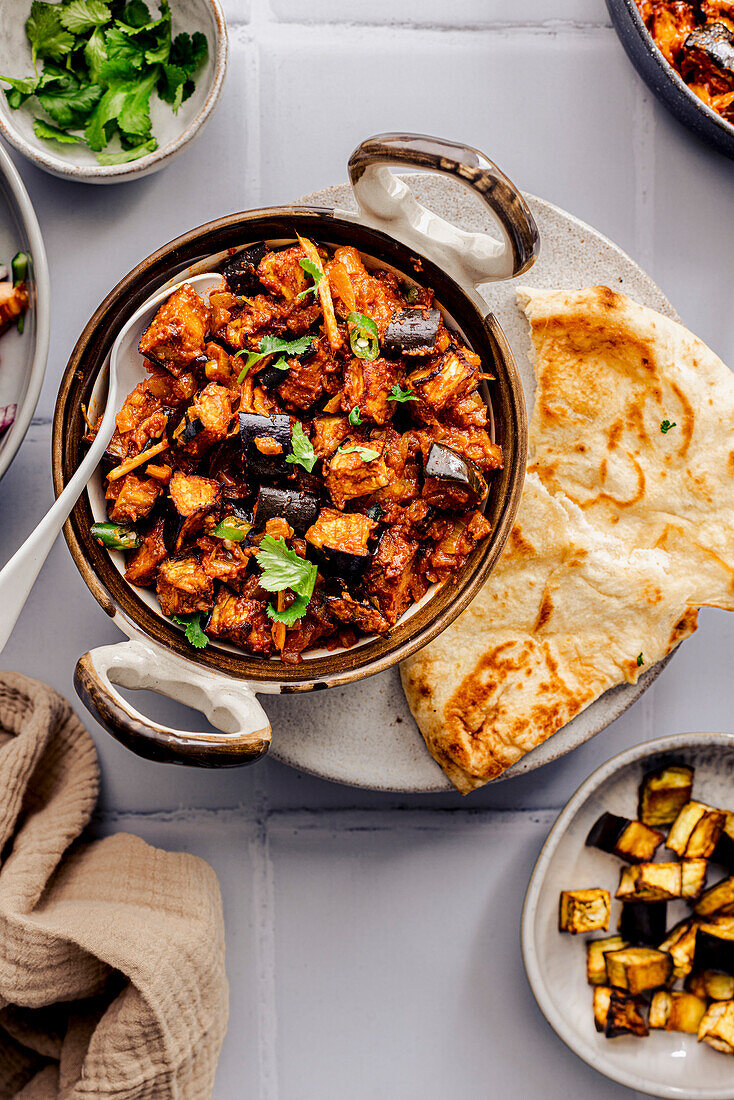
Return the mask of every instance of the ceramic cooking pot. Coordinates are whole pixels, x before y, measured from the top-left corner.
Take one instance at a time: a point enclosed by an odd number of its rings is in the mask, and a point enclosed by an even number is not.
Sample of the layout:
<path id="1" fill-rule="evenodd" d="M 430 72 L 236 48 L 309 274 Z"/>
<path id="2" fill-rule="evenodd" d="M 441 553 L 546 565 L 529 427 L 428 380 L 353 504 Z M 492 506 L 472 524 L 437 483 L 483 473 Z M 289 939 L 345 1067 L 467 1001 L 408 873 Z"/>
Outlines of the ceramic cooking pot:
<path id="1" fill-rule="evenodd" d="M 87 652 L 77 663 L 75 682 L 83 702 L 118 740 L 140 755 L 154 760 L 214 767 L 248 764 L 267 752 L 272 731 L 256 693 L 302 692 L 347 683 L 386 669 L 431 640 L 464 609 L 489 575 L 509 534 L 521 494 L 526 459 L 527 423 L 522 387 L 506 337 L 476 289 L 482 282 L 513 277 L 529 269 L 538 252 L 538 232 L 522 195 L 493 163 L 477 150 L 421 135 L 385 134 L 364 141 L 350 157 L 349 172 L 358 212 L 302 206 L 273 208 L 233 214 L 190 231 L 149 256 L 116 286 L 93 315 L 74 349 L 60 387 L 53 426 L 53 475 L 57 495 L 69 480 L 83 452 L 83 405 L 95 411 L 104 406 L 107 362 L 112 343 L 127 320 L 150 295 L 168 283 L 213 268 L 233 250 L 261 240 L 284 244 L 294 242 L 296 232 L 330 246 L 355 245 L 367 259 L 432 287 L 449 323 L 458 328 L 495 377 L 484 396 L 490 407 L 494 436 L 504 451 L 504 468 L 493 475 L 486 511 L 493 532 L 472 554 L 454 582 L 435 586 L 397 624 L 389 637 L 365 639 L 350 649 L 316 651 L 296 665 L 250 656 L 223 643 L 194 652 L 178 628 L 163 616 L 152 593 L 125 582 L 123 557 L 103 549 L 90 534 L 90 524 L 105 517 L 100 473 L 93 479 L 64 528 L 73 559 L 94 596 L 129 639 Z M 501 237 L 461 231 L 418 204 L 405 180 L 389 172 L 390 165 L 445 173 L 480 195 L 495 217 Z M 203 712 L 216 731 L 198 734 L 165 727 L 140 714 L 116 689 L 152 689 Z"/>

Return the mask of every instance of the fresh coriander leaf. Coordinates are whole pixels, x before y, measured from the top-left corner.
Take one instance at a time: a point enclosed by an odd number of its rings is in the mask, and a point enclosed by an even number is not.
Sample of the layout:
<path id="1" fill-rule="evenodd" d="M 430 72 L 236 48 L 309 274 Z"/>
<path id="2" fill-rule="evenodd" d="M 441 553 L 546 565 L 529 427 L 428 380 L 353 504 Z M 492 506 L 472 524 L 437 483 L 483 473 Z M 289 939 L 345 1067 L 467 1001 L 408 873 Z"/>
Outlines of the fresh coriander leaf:
<path id="1" fill-rule="evenodd" d="M 157 79 L 157 73 L 155 69 L 147 75 L 141 78 L 137 84 L 129 86 L 129 90 L 118 116 L 117 120 L 119 128 L 127 134 L 142 138 L 149 137 L 152 127 L 150 115 L 150 98 Z"/>
<path id="2" fill-rule="evenodd" d="M 311 600 L 317 575 L 317 567 L 288 548 L 283 538 L 276 539 L 266 534 L 261 541 L 256 560 L 262 571 L 259 581 L 260 586 L 271 593 L 289 588 L 297 594 Z"/>
<path id="3" fill-rule="evenodd" d="M 71 2 L 62 7 L 59 14 L 60 22 L 66 30 L 74 34 L 84 34 L 94 28 L 102 26 L 111 20 L 111 13 L 109 5 L 101 0 L 71 0 Z"/>
<path id="4" fill-rule="evenodd" d="M 313 285 L 297 295 L 298 300 L 302 299 L 310 293 L 316 293 L 320 283 L 324 276 L 324 272 L 319 268 L 317 264 L 307 258 L 303 258 L 298 261 L 300 267 L 313 279 Z"/>
<path id="5" fill-rule="evenodd" d="M 33 123 L 34 132 L 39 139 L 46 140 L 51 140 L 63 143 L 80 143 L 82 139 L 47 123 L 39 118 L 34 118 Z"/>
<path id="6" fill-rule="evenodd" d="M 39 83 L 38 77 L 22 78 L 12 78 L 4 76 L 0 76 L 0 80 L 11 85 L 10 89 L 5 89 L 5 93 L 10 107 L 13 109 L 19 109 L 28 98 L 35 93 Z"/>
<path id="7" fill-rule="evenodd" d="M 369 462 L 379 457 L 380 451 L 370 448 L 357 445 L 348 447 L 340 446 L 337 451 L 344 454 L 353 453 L 358 453 L 362 461 Z"/>
<path id="8" fill-rule="evenodd" d="M 103 88 L 93 84 L 62 91 L 51 90 L 38 93 L 38 101 L 41 106 L 57 125 L 63 129 L 76 128 L 83 126 L 103 93 Z"/>
<path id="9" fill-rule="evenodd" d="M 285 623 L 288 626 L 293 626 L 306 612 L 310 601 L 310 597 L 298 595 L 289 607 L 279 613 L 269 602 L 266 609 L 266 614 L 272 621 Z"/>
<path id="10" fill-rule="evenodd" d="M 60 16 L 61 5 L 42 2 L 42 0 L 33 0 L 29 16 L 25 25 L 26 33 L 31 46 L 34 68 L 38 57 L 60 59 L 73 50 L 75 43 L 74 36 L 63 27 Z"/>
<path id="11" fill-rule="evenodd" d="M 250 368 L 267 356 L 279 352 L 295 356 L 302 354 L 311 346 L 314 338 L 310 336 L 301 337 L 291 341 L 287 341 L 275 336 L 266 336 L 259 342 L 260 353 L 242 349 L 235 354 L 235 358 L 246 355 L 245 363 L 238 377 L 238 384 L 242 383 Z"/>
<path id="12" fill-rule="evenodd" d="M 119 151 L 101 151 L 97 152 L 97 161 L 102 165 L 112 165 L 128 163 L 144 156 L 156 150 L 158 146 L 157 140 L 154 137 L 142 143 L 128 148 L 124 148 Z"/>
<path id="13" fill-rule="evenodd" d="M 660 429 L 663 434 L 667 434 L 670 429 L 677 426 L 676 422 L 671 422 L 666 419 L 661 422 Z"/>
<path id="14" fill-rule="evenodd" d="M 359 410 L 359 406 L 355 405 L 351 410 L 348 417 L 349 423 L 354 426 L 360 426 L 363 422 L 360 416 Z"/>
<path id="15" fill-rule="evenodd" d="M 419 400 L 418 396 L 410 389 L 403 390 L 398 383 L 396 384 L 387 398 L 387 400 L 402 403 L 409 401 L 415 401 Z"/>
<path id="16" fill-rule="evenodd" d="M 101 28 L 96 28 L 85 44 L 84 51 L 84 58 L 89 70 L 90 78 L 93 83 L 97 83 L 100 78 L 101 67 L 107 59 L 107 51 L 105 35 Z"/>
<path id="17" fill-rule="evenodd" d="M 171 48 L 171 28 L 170 19 L 162 22 L 155 32 L 155 41 L 146 49 L 145 54 L 146 62 L 150 65 L 162 64 L 168 62 Z"/>
<path id="18" fill-rule="evenodd" d="M 143 0 L 128 0 L 120 16 L 121 21 L 134 28 L 142 28 L 150 22 L 150 12 Z"/>
<path id="19" fill-rule="evenodd" d="M 642 666 L 644 662 L 643 653 L 641 652 L 637 657 L 636 662 L 638 667 Z"/>
<path id="20" fill-rule="evenodd" d="M 235 542 L 240 542 L 248 535 L 252 527 L 252 524 L 233 516 L 229 516 L 219 522 L 212 532 L 213 536 Z"/>
<path id="21" fill-rule="evenodd" d="M 172 41 L 170 56 L 170 63 L 186 70 L 190 76 L 208 58 L 208 43 L 205 35 L 201 32 L 195 32 L 192 36 L 187 33 L 181 33 Z"/>
<path id="22" fill-rule="evenodd" d="M 104 149 L 116 127 L 117 119 L 125 104 L 129 91 L 129 85 L 122 83 L 109 86 L 97 104 L 86 126 L 84 136 L 91 149 L 97 152 Z"/>
<path id="23" fill-rule="evenodd" d="M 292 454 L 286 455 L 286 463 L 299 465 L 309 472 L 313 470 L 317 457 L 311 444 L 300 422 L 296 421 L 292 427 L 291 438 Z"/>
<path id="24" fill-rule="evenodd" d="M 189 79 L 187 71 L 179 66 L 163 64 L 157 87 L 159 98 L 170 104 L 175 114 L 186 97 L 187 85 L 192 83 Z"/>
<path id="25" fill-rule="evenodd" d="M 185 627 L 185 636 L 187 640 L 194 647 L 198 649 L 205 648 L 209 640 L 201 626 L 202 612 L 181 616 L 172 616 L 172 621 L 181 626 Z"/>

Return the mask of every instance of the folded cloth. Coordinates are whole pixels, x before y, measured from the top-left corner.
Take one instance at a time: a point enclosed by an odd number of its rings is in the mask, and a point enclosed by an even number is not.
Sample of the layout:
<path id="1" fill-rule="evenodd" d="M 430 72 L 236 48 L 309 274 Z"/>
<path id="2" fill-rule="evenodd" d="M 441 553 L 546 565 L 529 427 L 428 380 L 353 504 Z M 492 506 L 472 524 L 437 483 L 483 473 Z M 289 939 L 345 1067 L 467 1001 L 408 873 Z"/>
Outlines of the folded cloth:
<path id="1" fill-rule="evenodd" d="M 111 1097 L 133 1100 L 205 1100 L 211 1096 L 217 1060 L 226 1028 L 228 1005 L 221 899 L 217 877 L 205 861 L 187 854 L 164 852 L 127 833 L 83 844 L 76 840 L 93 814 L 100 776 L 94 743 L 64 698 L 41 682 L 10 672 L 0 674 L 0 1100 L 13 1097 L 25 1100 L 98 1100 Z"/>

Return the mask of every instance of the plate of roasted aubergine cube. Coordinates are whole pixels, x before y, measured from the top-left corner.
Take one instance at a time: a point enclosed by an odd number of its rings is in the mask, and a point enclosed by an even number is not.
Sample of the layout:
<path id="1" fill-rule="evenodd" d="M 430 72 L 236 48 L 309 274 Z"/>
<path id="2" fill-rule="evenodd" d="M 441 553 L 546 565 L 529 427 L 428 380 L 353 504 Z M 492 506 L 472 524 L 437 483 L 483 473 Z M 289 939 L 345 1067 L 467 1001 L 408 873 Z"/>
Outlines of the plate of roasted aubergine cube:
<path id="1" fill-rule="evenodd" d="M 527 975 L 538 1004 L 552 1027 L 573 1051 L 600 1072 L 629 1087 L 654 1096 L 704 1100 L 734 1099 L 734 1056 L 734 1025 L 734 735 L 711 733 L 677 735 L 636 746 L 605 763 L 578 790 L 558 818 L 545 843 L 528 886 L 522 920 L 522 949 Z"/>

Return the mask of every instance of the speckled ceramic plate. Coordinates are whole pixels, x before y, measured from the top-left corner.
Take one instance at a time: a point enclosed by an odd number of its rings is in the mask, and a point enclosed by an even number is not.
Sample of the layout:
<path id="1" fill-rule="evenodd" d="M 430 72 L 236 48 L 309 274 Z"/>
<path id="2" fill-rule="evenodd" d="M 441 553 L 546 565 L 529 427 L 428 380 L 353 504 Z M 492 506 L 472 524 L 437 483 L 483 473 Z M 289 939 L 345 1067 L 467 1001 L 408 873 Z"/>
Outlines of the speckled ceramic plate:
<path id="1" fill-rule="evenodd" d="M 269 754 L 294 768 L 328 779 L 357 787 L 405 792 L 437 792 L 453 789 L 427 751 L 409 710 L 396 668 L 355 684 L 319 693 L 271 696 L 266 705 L 273 728 L 278 730 Z M 541 254 L 530 273 L 515 280 L 486 286 L 485 298 L 496 314 L 512 346 L 531 411 L 535 381 L 528 355 L 529 336 L 526 322 L 514 303 L 517 284 L 541 287 L 581 287 L 603 283 L 628 294 L 635 300 L 678 320 L 675 311 L 655 283 L 625 253 L 598 232 L 553 205 L 531 196 L 527 197 L 541 233 Z M 570 751 L 608 726 L 649 687 L 664 665 L 663 661 L 641 677 L 635 685 L 622 685 L 609 691 L 544 744 L 531 752 L 505 773 L 503 778 L 526 773 Z M 469 193 L 436 176 L 413 176 L 410 183 L 419 200 L 465 230 L 492 230 L 491 223 L 482 204 Z M 348 185 L 342 185 L 315 192 L 298 201 L 310 204 L 354 209 Z"/>
<path id="2" fill-rule="evenodd" d="M 605 763 L 577 791 L 562 812 L 548 836 L 528 886 L 522 920 L 522 946 L 526 973 L 539 1006 L 556 1033 L 576 1054 L 601 1073 L 631 1089 L 672 1100 L 734 1100 L 734 1081 L 731 1058 L 697 1042 L 695 1035 L 654 1031 L 646 1038 L 621 1037 L 610 1041 L 594 1030 L 591 990 L 586 981 L 585 937 L 560 934 L 557 927 L 559 893 L 564 889 L 603 887 L 615 892 L 621 864 L 618 858 L 584 846 L 590 828 L 603 811 L 631 817 L 636 813 L 638 784 L 644 772 L 671 760 L 695 767 L 693 797 L 726 809 L 731 805 L 734 780 L 734 735 L 715 733 L 693 733 L 662 738 L 628 750 Z M 668 929 L 689 912 L 685 902 L 668 905 L 667 924 Z M 709 886 L 727 875 L 722 868 L 711 868 Z M 611 930 L 616 929 L 620 902 L 613 902 Z"/>
<path id="3" fill-rule="evenodd" d="M 0 337 L 0 407 L 17 404 L 16 418 L 12 426 L 0 438 L 0 478 L 4 475 L 22 442 L 35 410 L 44 377 L 49 341 L 49 323 L 50 291 L 46 255 L 38 223 L 28 195 L 16 169 L 4 148 L 0 145 L 0 264 L 9 267 L 13 256 L 20 250 L 30 253 L 33 263 L 28 282 L 32 305 L 26 316 L 22 335 L 13 328 Z"/>

